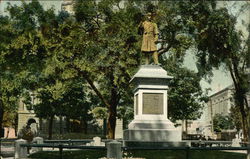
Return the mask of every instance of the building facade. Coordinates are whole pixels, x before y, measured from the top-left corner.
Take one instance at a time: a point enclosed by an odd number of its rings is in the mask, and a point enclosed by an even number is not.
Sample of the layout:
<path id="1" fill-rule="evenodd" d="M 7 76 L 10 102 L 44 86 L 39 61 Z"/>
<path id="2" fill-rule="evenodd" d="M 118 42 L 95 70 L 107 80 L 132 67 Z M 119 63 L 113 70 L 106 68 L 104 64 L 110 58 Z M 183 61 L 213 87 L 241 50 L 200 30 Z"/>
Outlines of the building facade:
<path id="1" fill-rule="evenodd" d="M 211 113 L 211 117 L 210 121 L 216 114 L 226 115 L 224 116 L 229 115 L 231 107 L 234 106 L 234 102 L 233 97 L 234 89 L 233 85 L 231 85 L 213 94 L 209 97 L 208 107 L 209 109 L 209 113 Z"/>
<path id="2" fill-rule="evenodd" d="M 70 14 L 74 14 L 74 9 L 73 8 L 74 4 L 74 0 L 63 0 L 62 4 L 61 5 L 61 10 L 68 12 Z"/>
<path id="3" fill-rule="evenodd" d="M 39 125 L 39 118 L 37 118 L 35 114 L 32 106 L 28 106 L 24 103 L 22 97 L 19 101 L 18 116 L 18 128 L 17 132 L 18 132 L 24 127 L 28 125 L 30 125 L 32 130 L 36 132 L 37 132 Z M 32 100 L 33 105 L 35 101 L 33 97 Z"/>
<path id="4" fill-rule="evenodd" d="M 187 134 L 200 134 L 206 136 L 214 136 L 213 129 L 213 118 L 216 114 L 220 114 L 224 116 L 229 115 L 230 113 L 230 108 L 234 106 L 234 102 L 233 97 L 234 89 L 233 85 L 231 85 L 209 96 L 209 101 L 208 101 L 203 109 L 203 113 L 201 118 L 197 120 L 193 121 L 188 121 L 186 127 L 187 125 Z"/>

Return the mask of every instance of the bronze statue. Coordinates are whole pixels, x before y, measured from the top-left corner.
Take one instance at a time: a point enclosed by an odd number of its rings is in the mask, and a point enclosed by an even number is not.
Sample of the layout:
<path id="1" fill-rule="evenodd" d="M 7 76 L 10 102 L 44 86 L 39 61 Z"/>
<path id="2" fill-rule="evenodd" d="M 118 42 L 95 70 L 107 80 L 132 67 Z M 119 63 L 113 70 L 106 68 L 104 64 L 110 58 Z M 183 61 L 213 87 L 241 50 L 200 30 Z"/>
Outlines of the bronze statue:
<path id="1" fill-rule="evenodd" d="M 152 13 L 147 13 L 145 21 L 140 23 L 139 28 L 141 31 L 142 29 L 143 38 L 142 42 L 141 51 L 145 54 L 146 58 L 146 64 L 149 64 L 149 59 L 151 54 L 152 54 L 154 62 L 154 64 L 159 64 L 158 61 L 158 56 L 156 43 L 158 40 L 158 36 L 159 32 L 158 31 L 157 24 L 153 22 L 152 21 Z"/>

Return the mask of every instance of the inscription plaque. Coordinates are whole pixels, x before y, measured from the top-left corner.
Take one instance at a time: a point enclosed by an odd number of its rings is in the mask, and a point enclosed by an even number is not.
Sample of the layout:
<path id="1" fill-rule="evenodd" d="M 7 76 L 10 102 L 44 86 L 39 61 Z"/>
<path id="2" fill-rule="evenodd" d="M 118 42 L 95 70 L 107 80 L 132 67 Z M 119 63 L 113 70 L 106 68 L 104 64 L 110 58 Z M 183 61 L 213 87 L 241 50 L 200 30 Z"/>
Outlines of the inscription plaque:
<path id="1" fill-rule="evenodd" d="M 143 114 L 163 114 L 163 93 L 143 93 Z"/>

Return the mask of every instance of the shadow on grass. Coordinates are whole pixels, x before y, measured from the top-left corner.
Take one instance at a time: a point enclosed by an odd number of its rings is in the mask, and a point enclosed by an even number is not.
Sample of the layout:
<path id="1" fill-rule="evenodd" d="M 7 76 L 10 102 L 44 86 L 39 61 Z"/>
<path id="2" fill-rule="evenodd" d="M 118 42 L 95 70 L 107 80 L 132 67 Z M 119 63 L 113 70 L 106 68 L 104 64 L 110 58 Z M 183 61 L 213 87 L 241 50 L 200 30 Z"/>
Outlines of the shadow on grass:
<path id="1" fill-rule="evenodd" d="M 182 150 L 149 150 L 145 151 L 131 151 L 127 152 L 127 157 L 143 158 L 148 159 L 187 159 L 187 155 L 186 151 Z M 231 152 L 215 151 L 209 151 L 201 150 L 203 151 L 195 150 L 191 150 L 193 151 L 189 151 L 188 158 L 189 159 L 244 159 L 246 158 L 246 154 L 236 153 Z"/>
<path id="2" fill-rule="evenodd" d="M 130 151 L 124 152 L 124 157 L 130 157 L 148 159 L 187 159 L 186 153 L 186 151 L 182 150 L 174 150 L 176 151 L 170 150 L 145 150 L 141 151 L 135 150 L 137 151 Z M 246 154 L 218 151 L 205 151 L 191 150 L 193 151 L 189 151 L 189 157 L 188 159 L 244 159 L 246 158 Z M 79 151 L 64 151 L 63 154 L 63 159 L 96 159 L 101 158 L 106 156 L 106 150 L 83 150 Z M 59 154 L 59 152 L 50 152 L 46 151 L 48 152 L 41 152 L 34 154 L 30 155 L 30 158 L 35 159 L 60 159 Z"/>
<path id="3" fill-rule="evenodd" d="M 63 159 L 97 159 L 103 157 L 105 157 L 107 152 L 105 151 L 107 150 L 81 150 L 79 151 L 63 151 Z M 29 158 L 36 159 L 60 159 L 59 152 L 51 151 L 43 151 L 45 152 L 40 152 L 33 154 L 30 155 Z"/>

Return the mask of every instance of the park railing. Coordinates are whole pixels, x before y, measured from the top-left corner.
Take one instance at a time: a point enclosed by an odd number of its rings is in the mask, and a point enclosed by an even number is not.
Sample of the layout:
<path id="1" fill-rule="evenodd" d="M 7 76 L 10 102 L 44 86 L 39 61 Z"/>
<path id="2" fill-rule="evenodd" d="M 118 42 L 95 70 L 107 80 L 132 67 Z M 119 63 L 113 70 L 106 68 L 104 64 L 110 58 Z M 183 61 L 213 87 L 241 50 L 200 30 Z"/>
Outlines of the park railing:
<path id="1" fill-rule="evenodd" d="M 250 147 L 232 147 L 228 146 L 220 147 L 219 146 L 213 147 L 209 147 L 211 146 L 206 147 L 202 146 L 198 147 L 187 146 L 183 147 L 126 147 L 122 147 L 122 143 L 117 141 L 112 141 L 108 140 L 110 141 L 105 145 L 107 146 L 90 146 L 76 145 L 68 144 L 68 142 L 64 142 L 67 144 L 62 144 L 62 142 L 56 142 L 59 144 L 51 144 L 51 142 L 48 142 L 44 144 L 31 144 L 23 143 L 19 144 L 20 148 L 18 156 L 20 158 L 26 158 L 27 154 L 24 153 L 27 152 L 27 149 L 32 147 L 37 148 L 58 148 L 59 152 L 59 159 L 63 159 L 63 150 L 67 149 L 92 150 L 107 150 L 107 156 L 108 158 L 112 158 L 121 159 L 122 150 L 123 151 L 138 150 L 142 151 L 151 150 L 184 150 L 185 152 L 185 157 L 186 159 L 190 159 L 190 151 L 195 150 L 200 150 L 200 151 L 204 150 L 208 151 L 221 150 L 231 150 L 235 151 L 246 150 L 250 150 Z M 210 143 L 215 143 L 213 142 L 207 142 Z"/>
<path id="2" fill-rule="evenodd" d="M 75 145 L 81 145 L 85 144 L 84 145 L 88 143 L 90 143 L 94 141 L 93 139 L 83 139 L 79 140 L 73 139 L 70 139 L 66 140 L 45 140 L 42 142 L 54 145 L 60 144 Z"/>
<path id="3" fill-rule="evenodd" d="M 223 147 L 227 147 L 232 145 L 232 141 L 221 141 L 205 140 L 183 140 L 189 142 L 190 142 L 192 147 L 204 147 L 208 146 L 212 147 L 213 146 Z M 243 146 L 245 145 L 243 143 L 238 143 Z"/>
<path id="4" fill-rule="evenodd" d="M 123 147 L 123 150 L 142 150 L 140 151 L 147 150 L 184 150 L 186 153 L 185 157 L 186 159 L 190 159 L 190 151 L 195 150 L 204 150 L 208 151 L 213 150 L 228 150 L 235 151 L 246 150 L 250 150 L 250 147 L 193 147 L 187 146 L 185 147 L 157 147 L 159 148 L 154 147 L 150 148 L 152 147 Z"/>
<path id="5" fill-rule="evenodd" d="M 22 144 L 19 146 L 26 148 L 24 147 L 29 148 L 35 147 L 40 148 L 58 148 L 59 150 L 59 158 L 62 159 L 63 159 L 63 149 L 77 149 L 82 150 L 80 149 L 91 150 L 105 150 L 108 148 L 101 146 L 87 146 L 71 145 L 67 145 L 57 144 L 59 145 L 51 144 Z M 27 156 L 22 154 L 21 154 L 21 156 Z"/>

